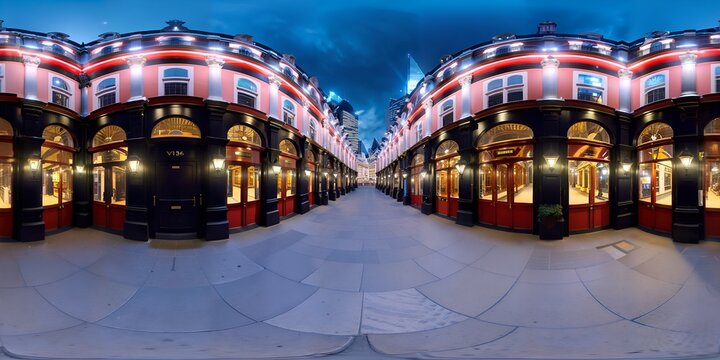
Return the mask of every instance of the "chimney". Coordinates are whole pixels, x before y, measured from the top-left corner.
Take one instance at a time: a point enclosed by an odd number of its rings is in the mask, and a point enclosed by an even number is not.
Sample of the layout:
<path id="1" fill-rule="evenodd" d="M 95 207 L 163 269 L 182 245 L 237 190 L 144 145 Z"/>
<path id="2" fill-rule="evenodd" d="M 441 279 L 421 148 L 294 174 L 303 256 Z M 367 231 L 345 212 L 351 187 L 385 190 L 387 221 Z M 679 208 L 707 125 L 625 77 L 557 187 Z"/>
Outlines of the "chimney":
<path id="1" fill-rule="evenodd" d="M 549 21 L 544 21 L 546 22 L 542 22 L 538 25 L 538 29 L 537 33 L 542 35 L 549 34 L 554 34 L 556 31 L 557 25 L 555 22 Z"/>

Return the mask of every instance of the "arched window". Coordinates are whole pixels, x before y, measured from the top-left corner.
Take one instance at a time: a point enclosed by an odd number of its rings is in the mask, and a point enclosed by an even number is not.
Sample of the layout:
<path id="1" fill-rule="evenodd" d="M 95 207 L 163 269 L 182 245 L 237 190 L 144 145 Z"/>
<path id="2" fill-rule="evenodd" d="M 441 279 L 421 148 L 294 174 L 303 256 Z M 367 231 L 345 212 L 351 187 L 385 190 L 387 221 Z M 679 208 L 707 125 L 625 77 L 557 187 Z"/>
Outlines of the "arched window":
<path id="1" fill-rule="evenodd" d="M 295 106 L 287 99 L 283 101 L 283 122 L 292 126 L 295 126 Z"/>
<path id="2" fill-rule="evenodd" d="M 181 96 L 192 95 L 192 83 L 191 79 L 192 75 L 192 68 L 188 67 L 170 67 L 162 68 L 161 66 L 161 82 L 160 80 L 161 89 L 160 94 L 168 96 L 173 95 L 177 95 Z"/>
<path id="3" fill-rule="evenodd" d="M 281 153 L 285 154 L 289 154 L 295 156 L 299 155 L 298 154 L 295 145 L 290 140 L 284 139 L 280 141 L 279 145 L 279 149 Z"/>
<path id="4" fill-rule="evenodd" d="M 644 90 L 644 104 L 648 104 L 665 99 L 666 97 L 666 74 L 656 74 L 644 80 L 643 84 Z"/>
<path id="5" fill-rule="evenodd" d="M 236 84 L 237 98 L 237 104 L 243 105 L 254 108 L 256 107 L 257 100 L 258 94 L 258 87 L 256 83 L 244 77 L 239 77 Z"/>
<path id="6" fill-rule="evenodd" d="M 313 152 L 308 148 L 309 149 L 306 149 L 305 155 L 307 162 L 314 163 L 315 163 L 315 156 Z"/>
<path id="7" fill-rule="evenodd" d="M 515 123 L 510 123 L 508 124 L 501 124 L 494 127 L 485 132 L 481 137 L 478 145 L 482 147 L 500 142 L 515 140 L 529 139 L 533 139 L 533 131 L 527 126 Z"/>
<path id="8" fill-rule="evenodd" d="M 712 135 L 720 135 L 720 118 L 716 118 L 708 123 L 704 128 L 703 132 L 705 136 Z"/>
<path id="9" fill-rule="evenodd" d="M 454 100 L 448 100 L 442 104 L 439 117 L 442 121 L 442 127 L 449 125 L 454 121 Z"/>
<path id="10" fill-rule="evenodd" d="M 110 125 L 104 127 L 97 132 L 92 141 L 92 146 L 96 147 L 110 144 L 124 141 L 127 139 L 125 131 L 121 127 L 114 125 Z"/>
<path id="11" fill-rule="evenodd" d="M 610 138 L 608 132 L 601 126 L 595 123 L 587 121 L 582 121 L 572 125 L 568 131 L 568 138 L 573 139 L 581 139 L 590 141 L 599 142 L 610 144 Z"/>
<path id="12" fill-rule="evenodd" d="M 672 139 L 673 135 L 673 130 L 668 124 L 660 122 L 655 122 L 645 127 L 641 133 L 638 139 L 638 146 L 639 146 L 655 142 L 659 142 L 665 140 Z"/>
<path id="13" fill-rule="evenodd" d="M 259 146 L 262 146 L 262 141 L 260 135 L 253 129 L 247 126 L 243 125 L 234 125 L 229 129 L 227 134 L 228 138 L 231 142 L 238 142 L 247 143 Z"/>
<path id="14" fill-rule="evenodd" d="M 423 165 L 424 161 L 424 155 L 422 154 L 417 154 L 413 157 L 412 161 L 412 165 L 410 166 L 416 166 Z"/>
<path id="15" fill-rule="evenodd" d="M 117 102 L 117 77 L 108 77 L 98 83 L 95 91 L 96 101 L 96 108 L 99 108 L 113 104 Z"/>
<path id="16" fill-rule="evenodd" d="M 70 133 L 64 127 L 57 125 L 48 125 L 43 131 L 42 136 L 45 141 L 59 145 L 61 145 L 72 148 L 74 147 L 74 142 L 72 137 Z"/>
<path id="17" fill-rule="evenodd" d="M 151 138 L 174 137 L 180 137 L 201 138 L 200 128 L 188 119 L 178 117 L 173 117 L 159 121 L 153 128 L 151 134 Z"/>
<path id="18" fill-rule="evenodd" d="M 13 151 L 13 129 L 11 124 L 4 119 L 0 118 L 0 209 L 7 209 L 11 208 L 12 200 L 12 165 L 14 152 Z M 0 219 L 5 220 L 3 217 L 7 214 L 0 211 Z M 13 235 L 10 233 L 6 234 L 0 233 L 3 236 L 8 236 Z"/>
<path id="19" fill-rule="evenodd" d="M 52 103 L 65 107 L 70 107 L 71 102 L 72 90 L 67 81 L 58 77 L 53 76 L 51 82 L 51 99 Z"/>
<path id="20" fill-rule="evenodd" d="M 459 145 L 454 141 L 450 140 L 446 140 L 438 146 L 435 155 L 435 159 L 442 157 L 449 156 L 453 154 L 457 154 L 459 151 Z"/>

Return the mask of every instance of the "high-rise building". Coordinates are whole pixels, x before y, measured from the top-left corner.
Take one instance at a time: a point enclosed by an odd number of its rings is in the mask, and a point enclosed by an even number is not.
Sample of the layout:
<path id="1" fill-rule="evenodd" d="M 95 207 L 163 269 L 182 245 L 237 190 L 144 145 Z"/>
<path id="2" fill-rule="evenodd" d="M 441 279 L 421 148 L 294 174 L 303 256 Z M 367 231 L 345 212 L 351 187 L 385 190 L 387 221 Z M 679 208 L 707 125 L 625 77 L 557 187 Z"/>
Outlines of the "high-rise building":
<path id="1" fill-rule="evenodd" d="M 406 85 L 406 90 L 405 94 L 407 95 L 411 93 L 416 87 L 419 82 L 423 80 L 424 76 L 424 73 L 412 56 L 408 53 L 408 68 Z"/>
<path id="2" fill-rule="evenodd" d="M 344 128 L 344 132 L 347 134 L 351 149 L 353 153 L 357 153 L 359 148 L 358 145 L 359 140 L 358 125 L 358 120 L 351 104 L 346 100 L 341 100 L 334 109 L 334 113 L 339 122 Z"/>
<path id="3" fill-rule="evenodd" d="M 401 113 L 404 106 L 408 97 L 409 96 L 405 95 L 397 99 L 391 98 L 389 102 L 388 106 L 385 112 L 385 129 L 388 130 L 395 122 L 396 117 Z"/>

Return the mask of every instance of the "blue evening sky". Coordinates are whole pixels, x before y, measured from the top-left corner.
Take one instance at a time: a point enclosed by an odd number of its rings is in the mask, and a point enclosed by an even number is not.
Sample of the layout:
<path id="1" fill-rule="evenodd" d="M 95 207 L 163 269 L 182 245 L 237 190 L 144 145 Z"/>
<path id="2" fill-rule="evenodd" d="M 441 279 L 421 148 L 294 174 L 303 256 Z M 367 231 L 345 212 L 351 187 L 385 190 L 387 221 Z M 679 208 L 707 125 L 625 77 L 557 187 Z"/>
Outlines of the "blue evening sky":
<path id="1" fill-rule="evenodd" d="M 654 30 L 669 30 L 700 29 L 718 26 L 720 7 L 716 1 L 582 1 L 505 0 L 501 1 L 353 0 L 321 1 L 173 0 L 134 0 L 112 1 L 51 0 L 9 1 L 3 3 L 0 19 L 5 20 L 5 26 L 44 32 L 57 31 L 68 33 L 76 42 L 90 42 L 100 33 L 111 31 L 122 33 L 161 28 L 169 18 L 184 20 L 189 28 L 230 34 L 247 33 L 255 36 L 255 40 L 283 53 L 295 53 L 298 65 L 311 75 L 317 76 L 326 94 L 331 90 L 350 101 L 356 110 L 362 111 L 360 118 L 360 137 L 369 147 L 373 137 L 380 139 L 384 132 L 384 111 L 390 96 L 400 96 L 403 85 L 407 53 L 411 53 L 425 72 L 432 69 L 443 54 L 451 54 L 505 32 L 520 34 L 534 33 L 539 22 L 549 20 L 557 22 L 559 33 L 598 32 L 613 40 L 635 40 Z"/>

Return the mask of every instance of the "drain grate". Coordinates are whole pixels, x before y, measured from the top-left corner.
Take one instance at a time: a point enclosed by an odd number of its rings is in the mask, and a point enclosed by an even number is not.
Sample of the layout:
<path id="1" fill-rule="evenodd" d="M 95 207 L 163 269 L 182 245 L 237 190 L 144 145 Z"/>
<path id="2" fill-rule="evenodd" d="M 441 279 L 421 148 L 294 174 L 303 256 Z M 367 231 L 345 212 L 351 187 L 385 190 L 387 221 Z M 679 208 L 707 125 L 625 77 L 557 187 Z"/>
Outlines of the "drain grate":
<path id="1" fill-rule="evenodd" d="M 621 240 L 621 241 L 611 244 L 598 247 L 597 248 L 606 252 L 612 257 L 617 260 L 625 256 L 636 248 L 635 245 L 626 240 Z"/>

